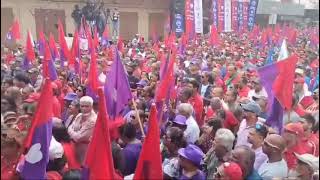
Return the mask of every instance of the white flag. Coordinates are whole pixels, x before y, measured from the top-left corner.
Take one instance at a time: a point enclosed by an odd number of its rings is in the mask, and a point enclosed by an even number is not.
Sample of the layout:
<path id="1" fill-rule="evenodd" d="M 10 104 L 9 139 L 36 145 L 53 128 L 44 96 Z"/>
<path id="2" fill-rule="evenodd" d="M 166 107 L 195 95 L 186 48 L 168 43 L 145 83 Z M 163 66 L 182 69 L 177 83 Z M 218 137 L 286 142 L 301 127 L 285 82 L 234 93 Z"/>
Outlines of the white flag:
<path id="1" fill-rule="evenodd" d="M 280 61 L 288 58 L 289 56 L 289 54 L 287 48 L 286 40 L 284 39 L 281 46 L 279 54 L 277 61 Z"/>

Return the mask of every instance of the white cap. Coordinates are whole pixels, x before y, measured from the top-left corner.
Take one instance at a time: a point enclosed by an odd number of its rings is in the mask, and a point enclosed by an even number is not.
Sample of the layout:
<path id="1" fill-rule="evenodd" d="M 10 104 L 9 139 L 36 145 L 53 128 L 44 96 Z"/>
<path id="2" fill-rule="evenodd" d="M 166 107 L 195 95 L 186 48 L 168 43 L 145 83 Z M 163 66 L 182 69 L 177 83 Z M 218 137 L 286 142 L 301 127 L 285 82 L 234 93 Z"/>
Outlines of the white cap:
<path id="1" fill-rule="evenodd" d="M 63 146 L 62 147 L 61 143 L 57 142 L 53 136 L 52 136 L 49 148 L 49 159 L 52 160 L 59 158 L 63 158 L 62 157 L 64 153 Z"/>
<path id="2" fill-rule="evenodd" d="M 309 165 L 313 170 L 314 171 L 320 170 L 319 169 L 319 157 L 316 157 L 310 154 L 304 154 L 300 155 L 296 153 L 295 154 L 297 158 L 298 159 L 303 162 Z"/>

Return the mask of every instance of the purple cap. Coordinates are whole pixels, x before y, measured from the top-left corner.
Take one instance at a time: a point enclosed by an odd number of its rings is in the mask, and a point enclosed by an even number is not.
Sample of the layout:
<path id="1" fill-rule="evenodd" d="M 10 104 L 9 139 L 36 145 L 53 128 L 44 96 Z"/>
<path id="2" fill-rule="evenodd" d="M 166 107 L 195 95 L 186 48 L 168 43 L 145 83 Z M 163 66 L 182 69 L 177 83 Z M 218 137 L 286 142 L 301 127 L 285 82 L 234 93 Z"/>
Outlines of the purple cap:
<path id="1" fill-rule="evenodd" d="M 186 117 L 182 115 L 177 115 L 174 120 L 173 122 L 180 125 L 186 125 L 186 121 L 187 121 Z"/>
<path id="2" fill-rule="evenodd" d="M 76 99 L 77 98 L 77 94 L 75 93 L 68 93 L 64 98 L 64 100 L 72 101 Z"/>
<path id="3" fill-rule="evenodd" d="M 189 160 L 194 163 L 197 167 L 199 167 L 201 166 L 201 162 L 204 155 L 204 154 L 201 149 L 197 146 L 192 144 L 190 144 L 185 148 L 181 148 L 178 150 L 178 154 L 183 157 Z"/>

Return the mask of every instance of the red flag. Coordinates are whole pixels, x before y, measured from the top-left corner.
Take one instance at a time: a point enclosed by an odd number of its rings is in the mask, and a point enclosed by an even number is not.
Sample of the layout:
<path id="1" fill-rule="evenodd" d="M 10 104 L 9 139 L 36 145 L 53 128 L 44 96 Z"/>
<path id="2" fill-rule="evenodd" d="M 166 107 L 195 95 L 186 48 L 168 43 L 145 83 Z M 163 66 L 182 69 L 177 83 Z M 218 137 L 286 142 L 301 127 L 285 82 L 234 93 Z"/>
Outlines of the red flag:
<path id="1" fill-rule="evenodd" d="M 217 27 L 212 26 L 211 31 L 210 42 L 212 46 L 217 45 L 218 45 L 219 41 L 219 37 L 218 32 L 216 28 Z"/>
<path id="2" fill-rule="evenodd" d="M 21 38 L 20 33 L 20 25 L 18 19 L 16 19 L 11 27 L 11 32 L 13 36 L 15 39 L 15 40 L 19 40 Z"/>
<path id="3" fill-rule="evenodd" d="M 283 107 L 289 110 L 291 109 L 292 103 L 293 87 L 295 75 L 295 72 L 296 64 L 298 60 L 298 57 L 295 53 L 294 55 L 284 60 L 280 61 L 277 62 L 277 66 L 279 73 L 273 84 L 273 91 L 276 97 L 282 106 Z"/>
<path id="4" fill-rule="evenodd" d="M 115 173 L 112 156 L 111 149 L 111 144 L 109 131 L 109 127 L 108 123 L 110 122 L 109 118 L 107 114 L 105 96 L 101 87 L 98 89 L 99 101 L 99 111 L 91 141 L 88 148 L 85 163 L 89 170 L 89 179 L 116 179 Z"/>
<path id="5" fill-rule="evenodd" d="M 58 20 L 58 24 L 59 40 L 61 52 L 60 55 L 61 60 L 64 61 L 69 59 L 69 52 L 65 37 L 65 32 L 64 34 L 63 26 L 60 20 Z"/>
<path id="6" fill-rule="evenodd" d="M 160 135 L 157 117 L 157 112 L 155 104 L 152 104 L 151 110 L 149 118 L 149 128 L 148 133 L 144 141 L 140 155 L 134 175 L 134 179 L 140 180 L 141 179 L 154 179 L 155 177 L 158 179 L 162 179 L 163 177 L 162 166 L 162 161 L 160 149 Z"/>
<path id="7" fill-rule="evenodd" d="M 291 44 L 295 44 L 296 42 L 297 34 L 297 30 L 296 29 L 292 29 L 290 28 L 288 35 L 288 42 Z"/>
<path id="8" fill-rule="evenodd" d="M 57 59 L 59 55 L 58 49 L 57 49 L 53 34 L 51 33 L 50 32 L 49 39 L 49 45 L 52 52 L 53 57 L 54 61 L 56 57 Z"/>
<path id="9" fill-rule="evenodd" d="M 110 37 L 109 36 L 109 30 L 107 25 L 106 24 L 105 29 L 102 36 L 106 38 Z"/>
<path id="10" fill-rule="evenodd" d="M 120 36 L 117 43 L 117 47 L 119 51 L 123 53 L 124 47 L 124 45 L 121 37 Z"/>
<path id="11" fill-rule="evenodd" d="M 28 59 L 30 62 L 34 62 L 35 60 L 35 54 L 33 44 L 31 34 L 29 30 L 28 32 L 26 44 L 26 55 Z"/>
<path id="12" fill-rule="evenodd" d="M 99 46 L 99 41 L 97 35 L 97 27 L 95 27 L 94 30 L 93 43 L 93 47 L 96 48 L 97 48 L 98 44 Z"/>
<path id="13" fill-rule="evenodd" d="M 98 78 L 97 73 L 98 75 L 97 68 L 96 55 L 95 50 L 93 47 L 91 50 L 90 70 L 89 72 L 88 79 L 89 87 L 95 92 L 97 92 L 99 85 Z"/>
<path id="14" fill-rule="evenodd" d="M 174 72 L 173 72 L 175 61 L 176 55 L 176 51 L 174 50 L 171 55 L 170 60 L 168 67 L 168 69 L 164 76 L 164 77 L 160 83 L 160 84 L 157 90 L 156 102 L 160 102 L 166 98 L 167 94 L 170 84 L 174 79 Z"/>
<path id="15" fill-rule="evenodd" d="M 49 78 L 49 65 L 48 61 L 50 61 L 52 57 L 51 56 L 50 50 L 48 45 L 47 44 L 46 42 L 44 46 L 45 49 L 44 58 L 42 62 L 43 66 L 43 77 L 48 78 Z"/>
<path id="16" fill-rule="evenodd" d="M 36 128 L 46 123 L 50 120 L 53 115 L 53 93 L 50 79 L 46 79 L 45 82 L 44 86 L 42 88 L 41 94 L 39 100 L 38 99 L 37 109 L 34 116 L 33 120 L 31 121 L 32 123 L 31 127 L 25 140 L 25 148 L 29 148 L 30 144 L 31 146 L 33 134 Z"/>
<path id="17" fill-rule="evenodd" d="M 73 66 L 73 67 L 75 66 L 76 58 L 77 57 L 79 58 L 80 57 L 79 46 L 79 39 L 78 32 L 76 29 L 74 35 L 73 39 L 72 48 L 70 54 L 69 63 L 68 61 L 68 66 Z"/>

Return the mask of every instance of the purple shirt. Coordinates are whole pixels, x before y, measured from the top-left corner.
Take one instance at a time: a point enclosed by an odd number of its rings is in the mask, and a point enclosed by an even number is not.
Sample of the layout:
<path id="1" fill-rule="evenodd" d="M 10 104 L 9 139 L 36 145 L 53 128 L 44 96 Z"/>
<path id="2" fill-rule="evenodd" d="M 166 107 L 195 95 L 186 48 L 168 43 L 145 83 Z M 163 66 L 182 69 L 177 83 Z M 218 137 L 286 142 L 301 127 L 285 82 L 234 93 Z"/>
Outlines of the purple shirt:
<path id="1" fill-rule="evenodd" d="M 180 180 L 205 180 L 206 178 L 206 177 L 205 173 L 199 170 L 198 169 L 198 173 L 190 178 L 185 176 L 182 174 L 179 179 Z"/>
<path id="2" fill-rule="evenodd" d="M 127 144 L 125 148 L 123 148 L 122 153 L 123 153 L 125 162 L 126 162 L 124 172 L 123 174 L 125 175 L 129 175 L 134 173 L 136 168 L 136 167 L 139 157 L 140 152 L 142 148 L 142 144 L 140 143 L 136 143 L 138 144 Z"/>
<path id="3" fill-rule="evenodd" d="M 235 147 L 243 145 L 250 147 L 253 146 L 247 141 L 248 139 L 248 137 L 249 131 L 251 127 L 247 126 L 247 124 L 246 119 L 243 119 L 240 124 L 239 129 L 237 133 L 237 141 Z"/>
<path id="4" fill-rule="evenodd" d="M 268 160 L 268 159 L 267 155 L 263 153 L 262 148 L 262 147 L 259 148 L 253 151 L 255 151 L 255 156 L 254 169 L 257 170 L 258 170 L 263 163 Z"/>

